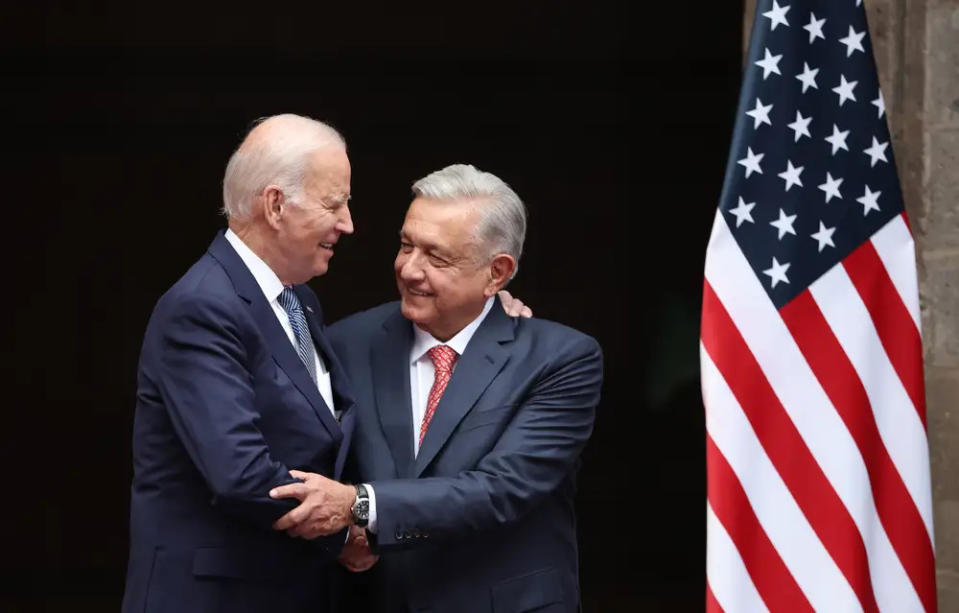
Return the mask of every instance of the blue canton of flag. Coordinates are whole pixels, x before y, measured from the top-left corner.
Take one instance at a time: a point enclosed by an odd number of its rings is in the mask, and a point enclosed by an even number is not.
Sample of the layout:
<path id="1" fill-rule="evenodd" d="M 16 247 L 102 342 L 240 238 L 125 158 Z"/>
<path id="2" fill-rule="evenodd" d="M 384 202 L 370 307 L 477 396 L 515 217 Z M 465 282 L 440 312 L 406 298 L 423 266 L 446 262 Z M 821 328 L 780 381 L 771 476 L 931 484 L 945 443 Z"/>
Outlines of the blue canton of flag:
<path id="1" fill-rule="evenodd" d="M 770 10 L 757 15 L 720 207 L 738 243 L 775 305 L 782 307 L 904 209 L 881 95 L 862 2 L 826 0 L 805 2 L 801 8 L 773 2 Z"/>

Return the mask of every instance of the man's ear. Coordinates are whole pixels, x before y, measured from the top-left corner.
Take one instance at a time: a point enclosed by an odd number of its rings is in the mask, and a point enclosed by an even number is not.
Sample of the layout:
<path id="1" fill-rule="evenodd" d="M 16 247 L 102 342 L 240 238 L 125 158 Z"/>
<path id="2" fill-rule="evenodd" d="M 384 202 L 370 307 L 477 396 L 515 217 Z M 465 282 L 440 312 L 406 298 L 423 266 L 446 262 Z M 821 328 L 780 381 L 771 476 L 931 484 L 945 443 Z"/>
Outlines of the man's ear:
<path id="1" fill-rule="evenodd" d="M 274 185 L 270 185 L 265 188 L 257 200 L 257 205 L 261 207 L 264 217 L 269 225 L 274 229 L 278 229 L 280 223 L 285 212 L 285 208 L 287 205 L 282 189 Z"/>
<path id="2" fill-rule="evenodd" d="M 505 254 L 498 254 L 493 259 L 489 266 L 489 273 L 490 277 L 484 292 L 487 297 L 493 296 L 507 284 L 516 269 L 516 261 L 511 255 Z"/>

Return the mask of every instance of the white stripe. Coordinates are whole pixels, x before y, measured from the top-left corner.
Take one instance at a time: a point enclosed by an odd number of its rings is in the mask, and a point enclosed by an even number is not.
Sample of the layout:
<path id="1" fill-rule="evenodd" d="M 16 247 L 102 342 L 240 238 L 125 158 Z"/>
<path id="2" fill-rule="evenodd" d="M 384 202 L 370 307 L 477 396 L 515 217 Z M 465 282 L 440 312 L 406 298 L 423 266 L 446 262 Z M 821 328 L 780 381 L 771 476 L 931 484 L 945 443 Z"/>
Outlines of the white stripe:
<path id="1" fill-rule="evenodd" d="M 809 287 L 810 291 L 864 386 L 881 438 L 919 511 L 931 540 L 933 535 L 928 445 L 924 427 L 908 394 L 883 347 L 866 306 L 844 268 L 837 265 Z"/>
<path id="2" fill-rule="evenodd" d="M 871 240 L 884 266 L 914 322 L 921 334 L 921 322 L 919 304 L 914 242 L 908 227 L 901 215 L 898 215 L 874 234 Z"/>
<path id="3" fill-rule="evenodd" d="M 707 579 L 714 596 L 724 611 L 731 613 L 769 613 L 757 591 L 734 544 L 707 503 L 706 523 L 707 527 Z"/>
<path id="4" fill-rule="evenodd" d="M 706 428 L 718 448 L 735 472 L 763 529 L 813 608 L 818 611 L 862 611 L 855 593 L 813 530 L 767 455 L 735 397 L 703 346 L 700 349 L 704 404 L 706 408 Z M 739 607 L 723 608 L 730 611 L 737 611 Z"/>
<path id="5" fill-rule="evenodd" d="M 706 256 L 706 277 L 744 338 L 777 396 L 828 480 L 855 522 L 866 545 L 874 591 L 914 593 L 912 586 L 904 576 L 899 560 L 878 523 L 864 462 L 851 436 L 826 395 L 732 235 L 725 220 L 718 212 Z M 881 601 L 879 605 L 882 609 L 886 603 Z"/>

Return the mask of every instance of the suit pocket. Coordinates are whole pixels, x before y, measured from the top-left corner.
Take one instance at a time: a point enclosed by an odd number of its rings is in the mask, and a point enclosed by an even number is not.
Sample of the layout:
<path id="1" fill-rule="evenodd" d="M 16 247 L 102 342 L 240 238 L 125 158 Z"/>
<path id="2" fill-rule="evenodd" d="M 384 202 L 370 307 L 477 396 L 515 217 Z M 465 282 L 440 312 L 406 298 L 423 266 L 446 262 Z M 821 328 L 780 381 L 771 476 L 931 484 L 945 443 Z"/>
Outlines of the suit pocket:
<path id="1" fill-rule="evenodd" d="M 459 429 L 461 432 L 475 428 L 500 422 L 506 415 L 510 413 L 516 408 L 517 404 L 507 404 L 484 408 L 476 407 L 469 413 L 466 416 L 460 424 Z"/>
<path id="2" fill-rule="evenodd" d="M 559 572 L 551 567 L 498 583 L 492 587 L 493 612 L 498 613 L 520 613 L 537 610 L 548 605 L 555 604 L 559 605 L 563 602 L 564 590 Z"/>

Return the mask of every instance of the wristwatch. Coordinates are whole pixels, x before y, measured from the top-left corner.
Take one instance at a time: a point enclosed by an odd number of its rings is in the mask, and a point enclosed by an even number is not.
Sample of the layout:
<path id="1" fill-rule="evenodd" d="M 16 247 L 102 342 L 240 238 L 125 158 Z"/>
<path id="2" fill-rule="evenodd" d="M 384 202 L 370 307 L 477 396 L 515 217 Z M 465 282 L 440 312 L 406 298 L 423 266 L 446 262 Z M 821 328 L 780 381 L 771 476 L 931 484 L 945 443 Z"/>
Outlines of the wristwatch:
<path id="1" fill-rule="evenodd" d="M 358 484 L 354 486 L 356 490 L 356 497 L 351 509 L 352 520 L 355 525 L 364 528 L 368 525 L 369 519 L 369 495 L 366 486 L 362 484 Z"/>

